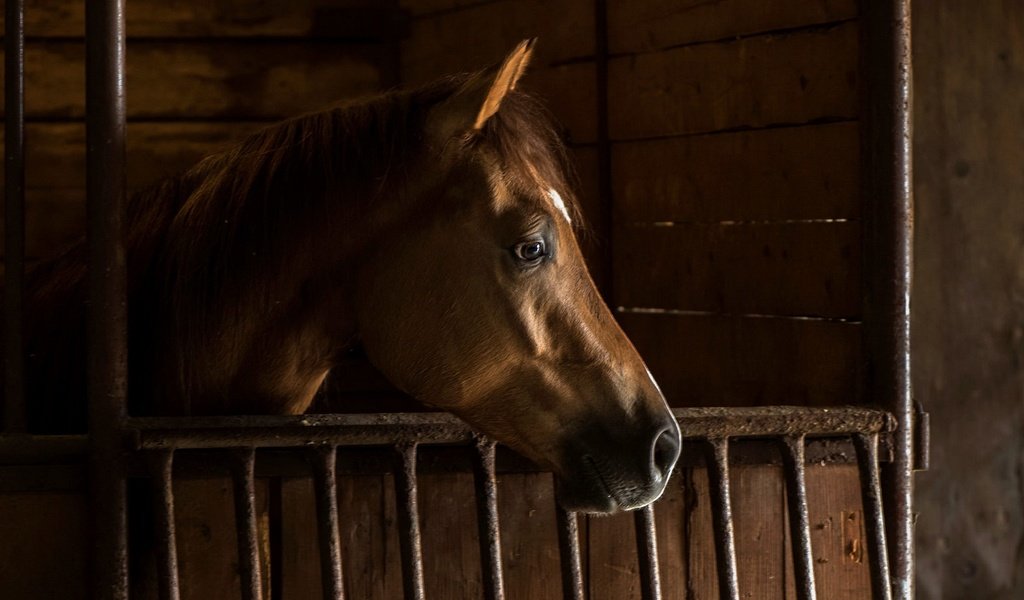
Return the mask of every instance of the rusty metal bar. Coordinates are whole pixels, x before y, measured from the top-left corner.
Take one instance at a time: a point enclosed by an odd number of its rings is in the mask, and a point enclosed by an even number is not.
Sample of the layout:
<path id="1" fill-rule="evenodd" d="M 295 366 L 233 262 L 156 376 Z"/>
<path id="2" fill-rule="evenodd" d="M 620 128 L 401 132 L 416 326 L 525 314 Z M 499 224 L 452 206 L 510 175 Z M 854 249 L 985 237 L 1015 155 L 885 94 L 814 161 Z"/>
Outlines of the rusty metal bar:
<path id="1" fill-rule="evenodd" d="M 238 448 L 231 452 L 231 466 L 238 542 L 237 546 L 239 562 L 241 595 L 243 600 L 261 600 L 263 596 L 255 498 L 255 448 Z"/>
<path id="2" fill-rule="evenodd" d="M 877 434 L 855 435 L 854 440 L 858 458 L 863 507 L 866 518 L 866 527 L 870 545 L 869 555 L 872 579 L 873 599 L 878 600 L 891 600 L 892 595 L 881 488 Z"/>
<path id="3" fill-rule="evenodd" d="M 653 505 L 649 505 L 634 512 L 634 518 L 637 541 L 641 591 L 641 597 L 645 600 L 658 600 L 662 598 L 658 557 L 656 525 Z"/>
<path id="4" fill-rule="evenodd" d="M 127 352 L 126 270 L 124 244 L 125 186 L 125 35 L 124 0 L 90 0 L 85 7 L 86 35 L 87 238 L 89 267 L 87 318 L 87 355 L 90 447 L 91 451 L 90 473 L 94 550 L 92 554 L 95 597 L 107 599 L 125 599 L 128 593 L 126 484 L 120 434 L 126 414 Z"/>
<path id="5" fill-rule="evenodd" d="M 567 600 L 585 600 L 584 591 L 579 536 L 578 517 L 576 513 L 568 512 L 559 505 L 556 509 L 563 587 L 563 598 Z"/>
<path id="6" fill-rule="evenodd" d="M 792 539 L 797 598 L 801 600 L 816 600 L 816 594 L 806 489 L 805 470 L 805 439 L 801 436 L 783 438 L 783 456 L 787 496 L 787 503 Z"/>
<path id="7" fill-rule="evenodd" d="M 893 462 L 882 471 L 894 598 L 910 600 L 914 597 L 913 476 L 916 425 L 911 386 L 910 335 L 910 304 L 912 271 L 913 203 L 912 172 L 912 81 L 910 0 L 882 0 L 862 3 L 864 40 L 864 88 L 867 92 L 863 118 L 864 184 L 864 264 L 872 266 L 865 270 L 864 345 L 866 372 L 866 397 L 890 411 L 899 425 L 894 434 Z"/>
<path id="8" fill-rule="evenodd" d="M 495 443 L 481 436 L 477 441 L 474 475 L 478 513 L 479 537 L 484 589 L 484 597 L 488 600 L 504 600 L 504 591 L 499 519 L 497 500 L 497 485 L 495 471 Z"/>
<path id="9" fill-rule="evenodd" d="M 414 442 L 396 445 L 401 463 L 395 474 L 400 548 L 401 552 L 404 594 L 407 600 L 424 600 L 424 587 L 422 553 L 418 505 L 417 479 L 416 472 L 417 446 Z"/>
<path id="10" fill-rule="evenodd" d="M 4 430 L 9 433 L 20 433 L 26 430 L 26 409 L 24 393 L 24 367 L 23 310 L 25 264 L 25 235 L 24 84 L 24 0 L 6 0 L 5 20 L 5 222 L 4 328 Z"/>
<path id="11" fill-rule="evenodd" d="M 708 439 L 708 474 L 711 493 L 711 505 L 717 561 L 717 566 L 720 597 L 732 600 L 739 600 L 738 575 L 734 536 L 734 524 L 732 515 L 729 468 L 729 441 L 727 437 Z"/>
<path id="12" fill-rule="evenodd" d="M 343 571 L 337 498 L 336 463 L 336 448 L 332 446 L 318 447 L 311 451 L 311 461 L 313 465 L 322 584 L 324 600 L 343 600 L 344 594 L 342 573 Z"/>
<path id="13" fill-rule="evenodd" d="M 180 596 L 176 541 L 176 534 L 173 487 L 173 450 L 157 450 L 148 455 L 151 478 L 151 484 L 154 506 L 154 533 L 156 541 L 157 568 L 159 596 L 161 600 L 178 600 Z"/>
<path id="14" fill-rule="evenodd" d="M 225 448 L 253 445 L 261 447 L 291 447 L 314 444 L 333 444 L 341 446 L 423 443 L 467 443 L 475 440 L 475 433 L 461 420 L 445 413 L 394 413 L 396 414 L 201 417 L 179 418 L 132 418 L 129 423 L 136 447 L 141 449 L 164 448 L 190 449 Z M 753 408 L 691 408 L 674 410 L 677 420 L 685 423 L 686 439 L 702 439 L 728 437 L 775 437 L 791 435 L 834 435 L 890 431 L 896 426 L 886 411 L 857 407 L 819 408 L 801 407 L 757 407 Z"/>

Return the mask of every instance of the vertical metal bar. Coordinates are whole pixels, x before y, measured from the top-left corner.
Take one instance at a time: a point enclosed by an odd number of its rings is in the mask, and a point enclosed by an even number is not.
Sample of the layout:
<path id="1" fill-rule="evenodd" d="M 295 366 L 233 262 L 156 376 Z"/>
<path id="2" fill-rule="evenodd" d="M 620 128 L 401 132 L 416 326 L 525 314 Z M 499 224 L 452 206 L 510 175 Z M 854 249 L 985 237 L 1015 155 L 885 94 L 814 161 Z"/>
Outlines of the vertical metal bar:
<path id="1" fill-rule="evenodd" d="M 173 485 L 173 464 L 174 450 L 168 449 L 154 451 L 149 454 L 149 462 L 154 505 L 154 533 L 157 544 L 156 548 L 159 595 L 161 600 L 178 600 L 180 595 L 179 587 Z"/>
<path id="2" fill-rule="evenodd" d="M 738 573 L 735 548 L 733 518 L 731 508 L 731 499 L 729 469 L 729 443 L 727 438 L 708 439 L 709 454 L 708 461 L 708 475 L 710 484 L 712 517 L 718 565 L 719 596 L 731 600 L 739 600 Z"/>
<path id="3" fill-rule="evenodd" d="M 401 463 L 396 471 L 396 489 L 400 548 L 401 552 L 404 594 L 407 600 L 424 600 L 424 586 L 420 526 L 419 521 L 416 467 L 417 447 L 415 442 L 396 446 Z"/>
<path id="4" fill-rule="evenodd" d="M 24 384 L 23 311 L 25 244 L 24 83 L 24 0 L 7 0 L 5 19 L 5 259 L 4 294 L 4 429 L 11 433 L 25 432 L 26 427 Z"/>
<path id="5" fill-rule="evenodd" d="M 787 503 L 793 548 L 797 598 L 801 600 L 816 600 L 816 595 L 809 518 L 806 492 L 805 469 L 805 440 L 803 436 L 785 437 L 783 443 L 783 458 L 787 495 Z"/>
<path id="6" fill-rule="evenodd" d="M 910 305 L 912 266 L 912 129 L 911 0 L 862 1 L 864 32 L 864 87 L 867 93 L 864 116 L 865 182 L 864 264 L 871 267 L 865 270 L 864 347 L 868 366 L 866 396 L 891 412 L 899 424 L 893 436 L 894 452 L 893 461 L 884 467 L 886 521 L 894 596 L 900 600 L 911 600 L 914 596 L 913 482 L 915 423 L 911 389 L 910 332 Z"/>
<path id="7" fill-rule="evenodd" d="M 563 598 L 567 600 L 584 600 L 584 592 L 580 548 L 578 521 L 578 517 L 576 513 L 566 511 L 560 506 L 556 509 L 562 572 L 563 592 Z"/>
<path id="8" fill-rule="evenodd" d="M 323 596 L 325 600 L 342 600 L 344 596 L 342 573 L 342 561 L 337 498 L 336 463 L 336 448 L 332 446 L 325 446 L 312 451 L 317 517 Z"/>
<path id="9" fill-rule="evenodd" d="M 860 473 L 863 508 L 866 515 L 867 532 L 870 544 L 869 556 L 871 569 L 873 597 L 876 600 L 891 600 L 892 596 L 881 491 L 879 467 L 878 434 L 862 434 L 853 437 L 858 459 L 858 464 Z"/>
<path id="10" fill-rule="evenodd" d="M 495 472 L 495 443 L 480 436 L 476 442 L 475 480 L 481 558 L 484 588 L 484 597 L 488 600 L 504 600 L 504 591 L 499 518 L 497 502 L 497 486 Z"/>
<path id="11" fill-rule="evenodd" d="M 255 448 L 244 448 L 232 451 L 232 473 L 239 561 L 241 594 L 243 600 L 262 600 L 262 583 L 255 501 Z"/>
<path id="12" fill-rule="evenodd" d="M 661 600 L 660 570 L 659 570 L 655 516 L 653 505 L 649 505 L 634 512 L 634 517 L 637 540 L 639 566 L 640 570 L 641 596 L 644 600 Z"/>
<path id="13" fill-rule="evenodd" d="M 90 464 L 94 548 L 94 596 L 106 599 L 127 598 L 127 506 L 125 473 L 119 434 L 126 412 L 127 364 L 126 276 L 124 242 L 125 184 L 125 37 L 123 0 L 90 0 L 86 5 L 87 227 L 89 269 L 87 378 L 89 402 Z"/>

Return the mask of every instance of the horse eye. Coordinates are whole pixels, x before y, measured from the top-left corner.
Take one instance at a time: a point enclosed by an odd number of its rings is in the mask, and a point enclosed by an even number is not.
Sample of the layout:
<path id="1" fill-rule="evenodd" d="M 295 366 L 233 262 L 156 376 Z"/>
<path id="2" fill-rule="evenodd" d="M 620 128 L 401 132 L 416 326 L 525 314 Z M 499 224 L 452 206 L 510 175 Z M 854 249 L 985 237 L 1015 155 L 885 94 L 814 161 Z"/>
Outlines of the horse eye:
<path id="1" fill-rule="evenodd" d="M 514 251 L 515 257 L 524 262 L 534 262 L 546 256 L 546 247 L 544 241 L 537 241 L 525 242 L 515 246 Z"/>

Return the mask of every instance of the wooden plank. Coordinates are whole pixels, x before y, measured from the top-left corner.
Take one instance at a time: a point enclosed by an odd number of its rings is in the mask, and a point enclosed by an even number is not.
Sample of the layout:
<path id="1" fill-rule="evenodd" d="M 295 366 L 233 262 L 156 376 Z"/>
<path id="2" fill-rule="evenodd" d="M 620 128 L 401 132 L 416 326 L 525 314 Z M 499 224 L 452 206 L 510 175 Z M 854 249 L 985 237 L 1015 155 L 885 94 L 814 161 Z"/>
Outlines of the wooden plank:
<path id="1" fill-rule="evenodd" d="M 40 598 L 83 599 L 91 597 L 89 587 L 82 582 L 88 581 L 90 549 L 88 499 L 84 494 L 63 492 L 0 493 L 0 589 L 5 600 L 30 600 Z"/>
<path id="2" fill-rule="evenodd" d="M 784 491 L 781 468 L 767 465 L 739 466 L 733 465 L 730 472 L 738 571 L 738 581 L 741 597 L 762 600 L 785 600 L 785 559 L 787 551 L 784 532 L 785 519 Z"/>
<path id="3" fill-rule="evenodd" d="M 566 141 L 575 144 L 590 144 L 597 141 L 598 133 L 597 74 L 595 64 L 592 60 L 570 64 L 541 68 L 530 69 L 522 82 L 522 88 L 539 96 L 563 128 Z"/>
<path id="4" fill-rule="evenodd" d="M 339 476 L 339 517 L 341 528 L 342 552 L 344 567 L 343 573 L 347 597 L 385 600 L 402 597 L 403 593 L 393 478 L 388 475 Z"/>
<path id="5" fill-rule="evenodd" d="M 620 513 L 613 516 L 589 518 L 589 543 L 586 549 L 589 557 L 589 577 L 586 583 L 589 589 L 588 597 L 592 600 L 638 600 L 640 596 L 639 570 L 633 513 Z"/>
<path id="6" fill-rule="evenodd" d="M 710 502 L 710 485 L 706 468 L 694 468 L 684 471 L 683 488 L 686 510 L 686 561 L 687 600 L 720 600 L 717 571 L 717 554 L 715 549 Z"/>
<path id="7" fill-rule="evenodd" d="M 543 598 L 552 596 L 554 590 L 560 590 L 560 559 L 556 526 L 555 502 L 552 478 L 549 474 L 533 473 L 499 475 L 498 482 L 498 499 L 506 598 Z"/>
<path id="8" fill-rule="evenodd" d="M 861 313 L 861 228 L 859 222 L 789 222 L 785 223 L 648 225 L 619 227 L 616 231 L 614 265 L 615 306 L 670 309 L 735 314 L 809 316 L 836 318 L 857 318 Z"/>
<path id="9" fill-rule="evenodd" d="M 351 19 L 361 16 L 373 16 L 375 11 L 366 9 L 394 7 L 394 0 L 292 0 L 288 1 L 242 0 L 210 0 L 203 2 L 168 2 L 164 0 L 133 0 L 126 3 L 126 30 L 130 37 L 207 37 L 294 36 L 337 37 L 356 34 L 352 27 Z M 84 3 L 71 0 L 32 0 L 26 12 L 26 36 L 72 37 L 84 35 Z"/>
<path id="10" fill-rule="evenodd" d="M 608 0 L 608 28 L 609 48 L 612 53 L 622 53 L 653 50 L 677 45 L 718 40 L 776 30 L 810 26 L 839 21 L 856 17 L 858 13 L 857 0 L 791 0 L 771 2 L 760 0 L 718 0 L 714 2 L 703 0 Z"/>
<path id="11" fill-rule="evenodd" d="M 308 477 L 287 477 L 280 480 L 281 491 L 280 521 L 281 540 L 280 555 L 273 559 L 279 562 L 281 581 L 274 582 L 274 587 L 281 590 L 281 598 L 301 598 L 311 600 L 319 600 L 322 596 L 315 504 L 312 479 Z"/>
<path id="12" fill-rule="evenodd" d="M 734 406 L 778 404 L 828 406 L 859 403 L 860 329 L 859 324 L 802 319 L 632 313 L 616 315 L 625 331 L 649 366 L 673 406 Z"/>
<path id="13" fill-rule="evenodd" d="M 199 600 L 212 597 L 229 599 L 240 598 L 236 534 L 231 482 L 227 477 L 211 479 L 176 479 L 174 483 L 176 528 L 181 590 L 181 598 Z"/>
<path id="14" fill-rule="evenodd" d="M 859 123 L 830 124 L 617 143 L 612 145 L 612 184 L 617 219 L 628 223 L 660 221 L 724 221 L 823 219 L 855 219 L 861 214 L 860 151 Z"/>
<path id="15" fill-rule="evenodd" d="M 677 467 L 662 496 L 655 505 L 655 521 L 657 529 L 660 573 L 663 600 L 688 600 L 687 591 L 687 573 L 686 566 L 687 556 L 686 499 L 683 482 L 684 476 L 681 469 Z"/>
<path id="16" fill-rule="evenodd" d="M 822 120 L 856 118 L 859 113 L 858 70 L 859 64 L 857 23 L 848 23 L 833 28 L 743 39 L 735 42 L 688 46 L 663 52 L 614 58 L 609 63 L 609 129 L 612 140 L 618 140 L 719 131 L 731 129 L 805 123 Z"/>
<path id="17" fill-rule="evenodd" d="M 386 45 L 274 41 L 239 44 L 211 41 L 184 43 L 142 41 L 130 44 L 127 56 L 128 117 L 132 119 L 276 119 L 326 107 L 336 102 L 376 91 L 384 85 L 388 51 Z M 29 118 L 76 119 L 84 116 L 84 46 L 77 40 L 28 44 L 26 51 L 26 110 Z"/>
<path id="18" fill-rule="evenodd" d="M 453 11 L 470 7 L 481 4 L 492 3 L 499 0 L 398 0 L 401 7 L 417 17 L 431 16 L 434 13 Z"/>
<path id="19" fill-rule="evenodd" d="M 420 487 L 419 491 L 425 595 L 430 598 L 480 598 L 483 592 L 473 480 L 472 473 L 433 473 L 421 475 L 419 479 Z"/>
<path id="20" fill-rule="evenodd" d="M 808 501 L 815 574 L 818 597 L 833 600 L 859 600 L 872 598 L 872 591 L 868 556 L 869 544 L 866 536 L 859 478 L 856 465 L 808 465 L 806 473 Z"/>
<path id="21" fill-rule="evenodd" d="M 590 0 L 565 0 L 561 2 L 549 2 L 542 0 L 506 0 L 498 2 L 475 5 L 464 9 L 416 20 L 412 23 L 409 35 L 401 44 L 401 80 L 407 83 L 418 83 L 430 80 L 442 73 L 473 71 L 498 62 L 521 40 L 533 37 L 539 38 L 533 61 L 535 68 L 570 59 L 593 56 L 595 52 L 594 3 Z"/>

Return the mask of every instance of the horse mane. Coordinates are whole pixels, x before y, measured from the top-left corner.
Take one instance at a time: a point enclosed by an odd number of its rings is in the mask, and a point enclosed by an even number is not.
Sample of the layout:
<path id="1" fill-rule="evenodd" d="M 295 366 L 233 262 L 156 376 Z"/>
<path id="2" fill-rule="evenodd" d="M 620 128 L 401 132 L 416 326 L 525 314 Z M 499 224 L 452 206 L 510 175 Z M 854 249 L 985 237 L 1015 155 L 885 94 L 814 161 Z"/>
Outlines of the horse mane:
<path id="1" fill-rule="evenodd" d="M 169 340 L 149 337 L 159 321 L 173 337 L 179 364 L 176 374 L 150 372 L 132 358 L 132 380 L 149 379 L 142 389 L 149 393 L 154 385 L 175 388 L 173 395 L 196 393 L 188 365 L 216 321 L 224 334 L 241 340 L 257 326 L 259 315 L 273 309 L 278 280 L 287 276 L 296 260 L 315 260 L 308 255 L 312 245 L 306 234 L 314 223 L 322 227 L 337 211 L 328 210 L 332 202 L 369 203 L 380 201 L 410 185 L 408 167 L 425 150 L 425 125 L 430 109 L 456 93 L 473 75 L 447 77 L 409 91 L 395 91 L 285 120 L 255 132 L 233 148 L 204 159 L 186 171 L 134 194 L 128 203 L 127 248 L 129 265 L 130 357 Z M 518 90 L 508 93 L 496 115 L 478 132 L 460 141 L 468 152 L 489 147 L 509 175 L 520 181 L 532 176 L 561 191 L 576 224 L 580 223 L 574 172 L 557 123 L 537 98 Z M 85 289 L 85 245 L 81 241 L 60 256 L 36 265 L 31 272 L 29 293 L 45 298 L 37 306 L 46 311 L 81 302 Z M 33 340 L 34 352 L 46 354 L 45 346 L 62 344 L 58 323 L 41 314 L 33 320 L 42 325 L 26 333 L 55 339 Z M 347 223 L 326 223 L 331 230 L 344 234 Z M 61 367 L 49 367 L 47 372 L 60 372 Z"/>

